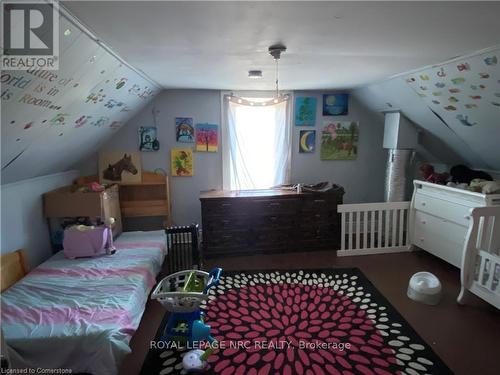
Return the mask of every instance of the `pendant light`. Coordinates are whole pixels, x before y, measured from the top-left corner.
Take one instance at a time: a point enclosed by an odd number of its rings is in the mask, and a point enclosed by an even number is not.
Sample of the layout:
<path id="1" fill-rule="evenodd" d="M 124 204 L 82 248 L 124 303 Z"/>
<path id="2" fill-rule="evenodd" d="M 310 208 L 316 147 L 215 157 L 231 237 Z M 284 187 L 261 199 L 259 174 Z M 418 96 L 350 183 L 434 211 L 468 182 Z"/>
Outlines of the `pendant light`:
<path id="1" fill-rule="evenodd" d="M 281 95 L 279 88 L 279 61 L 282 53 L 286 51 L 286 46 L 281 44 L 277 44 L 269 47 L 268 51 L 275 61 L 276 70 L 275 71 L 275 93 L 273 98 L 269 100 L 265 101 L 254 101 L 243 98 L 236 96 L 232 93 L 225 96 L 227 100 L 236 103 L 244 105 L 257 106 L 264 106 L 276 104 L 280 103 L 289 99 L 289 95 L 287 94 Z"/>

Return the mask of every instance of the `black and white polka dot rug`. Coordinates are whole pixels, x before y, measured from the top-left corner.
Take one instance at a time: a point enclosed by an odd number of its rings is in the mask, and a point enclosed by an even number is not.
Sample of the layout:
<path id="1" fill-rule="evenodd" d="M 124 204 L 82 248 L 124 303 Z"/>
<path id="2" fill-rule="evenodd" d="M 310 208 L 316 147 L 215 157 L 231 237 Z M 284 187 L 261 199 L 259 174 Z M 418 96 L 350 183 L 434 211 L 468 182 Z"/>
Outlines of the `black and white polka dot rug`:
<path id="1" fill-rule="evenodd" d="M 205 374 L 236 375 L 258 375 L 277 374 L 288 375 L 355 374 L 376 375 L 399 374 L 452 374 L 450 370 L 361 272 L 357 269 L 224 272 L 219 285 L 209 292 L 209 300 L 201 305 L 205 315 L 205 323 L 211 325 L 211 333 L 218 342 L 211 346 L 217 349 L 209 358 Z M 202 345 L 197 342 L 189 348 L 179 347 L 178 343 L 167 343 L 161 341 L 168 314 L 167 314 L 143 366 L 141 374 L 147 375 L 185 374 L 182 364 L 182 357 L 187 351 Z"/>

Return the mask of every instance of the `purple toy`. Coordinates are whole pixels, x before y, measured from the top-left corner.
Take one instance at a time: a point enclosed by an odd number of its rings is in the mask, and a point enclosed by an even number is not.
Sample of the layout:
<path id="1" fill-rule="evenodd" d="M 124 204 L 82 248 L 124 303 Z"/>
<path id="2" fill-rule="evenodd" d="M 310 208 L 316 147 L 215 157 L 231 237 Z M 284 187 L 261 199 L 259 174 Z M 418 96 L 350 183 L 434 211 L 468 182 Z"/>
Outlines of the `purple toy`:
<path id="1" fill-rule="evenodd" d="M 114 222 L 114 219 L 110 218 L 106 226 L 93 227 L 80 225 L 68 228 L 64 231 L 63 250 L 66 257 L 72 259 L 80 257 L 92 257 L 104 254 L 114 254 L 116 251 L 113 245 L 113 238 L 111 226 Z"/>

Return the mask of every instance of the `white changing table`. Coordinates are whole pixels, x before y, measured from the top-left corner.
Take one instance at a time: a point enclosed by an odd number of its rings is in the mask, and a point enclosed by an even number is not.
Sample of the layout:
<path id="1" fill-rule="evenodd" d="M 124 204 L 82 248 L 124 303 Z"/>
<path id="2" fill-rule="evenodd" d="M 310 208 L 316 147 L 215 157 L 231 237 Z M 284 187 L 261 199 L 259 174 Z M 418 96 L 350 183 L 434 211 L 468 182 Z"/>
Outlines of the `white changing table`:
<path id="1" fill-rule="evenodd" d="M 423 249 L 460 268 L 461 264 L 465 238 L 469 224 L 470 208 L 500 205 L 500 194 L 482 194 L 427 182 L 415 180 L 409 220 L 410 226 L 410 238 L 411 244 Z"/>

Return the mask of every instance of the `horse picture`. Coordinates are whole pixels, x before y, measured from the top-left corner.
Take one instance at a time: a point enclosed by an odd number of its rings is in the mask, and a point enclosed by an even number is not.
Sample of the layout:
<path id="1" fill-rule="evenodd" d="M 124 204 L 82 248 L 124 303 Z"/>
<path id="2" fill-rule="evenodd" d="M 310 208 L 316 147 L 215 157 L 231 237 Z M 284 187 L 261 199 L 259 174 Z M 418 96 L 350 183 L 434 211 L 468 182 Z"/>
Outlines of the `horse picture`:
<path id="1" fill-rule="evenodd" d="M 141 174 L 140 157 L 138 153 L 105 152 L 100 154 L 99 163 L 99 173 L 101 182 L 116 183 L 127 183 L 141 182 Z"/>

